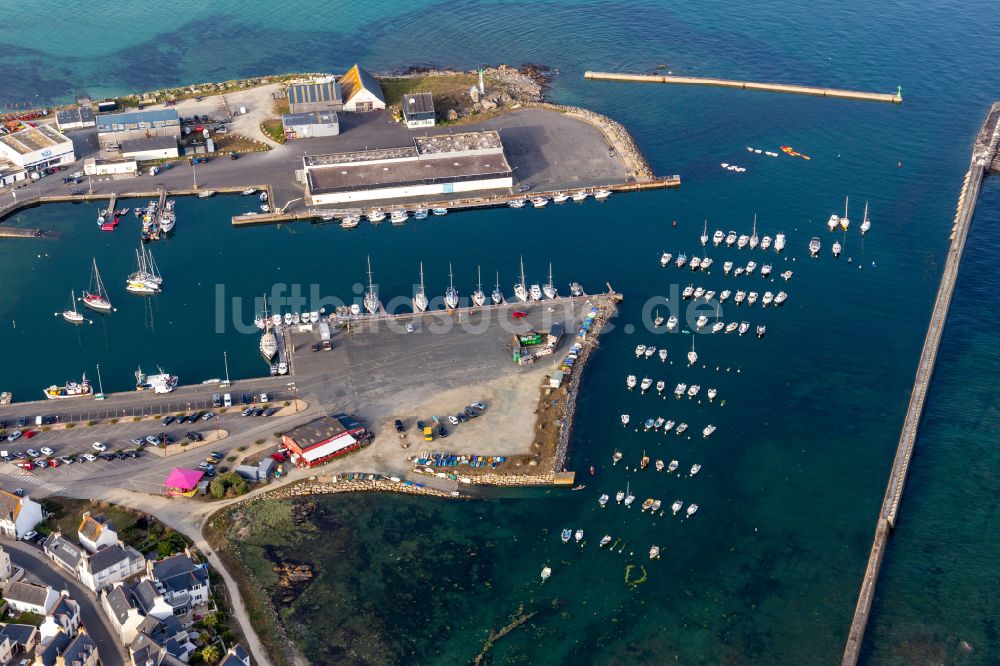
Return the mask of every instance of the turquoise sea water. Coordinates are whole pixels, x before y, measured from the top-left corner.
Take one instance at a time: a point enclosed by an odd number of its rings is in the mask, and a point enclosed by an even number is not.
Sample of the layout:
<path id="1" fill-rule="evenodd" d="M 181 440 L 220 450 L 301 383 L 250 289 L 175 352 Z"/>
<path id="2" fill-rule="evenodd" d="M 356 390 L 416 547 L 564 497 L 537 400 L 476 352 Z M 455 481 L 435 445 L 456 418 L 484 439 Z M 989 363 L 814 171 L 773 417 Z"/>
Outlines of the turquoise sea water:
<path id="1" fill-rule="evenodd" d="M 0 383 L 25 396 L 101 362 L 107 389 L 126 387 L 136 364 L 161 364 L 190 381 L 220 375 L 223 349 L 235 377 L 259 371 L 254 338 L 215 330 L 214 285 L 249 300 L 279 282 L 321 285 L 321 294 L 350 298 L 370 252 L 383 295 L 406 292 L 423 258 L 431 291 L 443 291 L 449 259 L 468 294 L 477 262 L 509 286 L 522 251 L 532 280 L 553 260 L 558 283 L 578 279 L 594 291 L 607 280 L 627 296 L 619 320 L 587 369 L 571 453 L 573 469 L 599 468 L 584 490 L 455 504 L 391 497 L 323 499 L 316 518 L 336 539 L 305 535 L 274 547 L 276 556 L 314 560 L 320 574 L 288 611 L 314 635 L 303 644 L 317 663 L 344 663 L 363 642 L 378 639 L 396 663 L 463 663 L 478 653 L 489 630 L 503 626 L 520 607 L 539 614 L 493 647 L 493 663 L 831 663 L 840 657 L 937 283 L 971 141 L 1000 86 L 987 54 L 999 27 L 990 3 L 841 3 L 827 8 L 781 1 L 770 3 L 335 3 L 299 11 L 275 11 L 258 2 L 164 4 L 118 2 L 113 10 L 45 18 L 0 12 L 0 51 L 7 65 L 0 103 L 66 101 L 82 90 L 98 95 L 277 71 L 341 69 L 357 61 L 374 70 L 420 64 L 471 67 L 484 63 L 543 63 L 558 69 L 549 98 L 605 111 L 631 129 L 658 173 L 683 175 L 683 188 L 536 211 L 481 211 L 395 228 L 290 227 L 233 231 L 226 220 L 243 205 L 235 199 L 181 200 L 177 237 L 153 247 L 169 287 L 149 311 L 121 290 L 121 275 L 131 267 L 134 238 L 94 232 L 92 209 L 58 205 L 24 212 L 20 224 L 61 230 L 61 240 L 0 245 L 0 341 L 33 362 L 8 361 Z M 998 189 L 988 182 L 975 222 L 897 531 L 891 542 L 865 650 L 868 663 L 995 663 L 998 535 L 995 514 L 997 406 L 994 398 Z M 710 250 L 717 263 L 708 277 L 659 268 L 659 252 L 696 251 L 701 224 L 748 233 L 755 212 L 762 234 L 785 230 L 790 245 L 774 270 L 794 269 L 783 310 L 725 310 L 725 317 L 766 322 L 765 339 L 698 336 L 699 369 L 682 368 L 691 337 L 654 335 L 640 325 L 646 301 L 695 280 L 714 290 L 746 286 L 721 274 L 721 262 L 737 251 Z M 663 62 L 676 72 L 892 91 L 901 83 L 906 101 L 901 107 L 723 90 L 585 82 L 583 70 L 646 70 Z M 87 279 L 89 258 L 96 255 L 120 311 L 104 325 L 75 331 L 52 316 Z M 717 387 L 725 407 L 626 393 L 624 377 L 647 371 L 655 378 Z M 597 505 L 596 499 L 629 483 L 638 498 L 697 501 L 701 511 L 688 522 Z M 690 421 L 691 440 L 622 431 L 621 412 Z M 646 449 L 652 456 L 704 465 L 694 480 L 626 470 Z M 841 208 L 848 193 L 854 222 L 842 260 L 832 260 L 825 218 Z M 775 150 L 785 143 L 812 157 L 811 161 L 750 156 L 745 145 Z M 668 347 L 673 365 L 633 359 L 639 342 Z M 874 229 L 862 246 L 856 230 L 864 200 L 870 201 Z M 634 588 L 623 581 L 627 563 L 646 566 L 648 581 Z M 563 527 L 585 529 L 585 547 L 563 545 L 557 537 Z M 625 554 L 596 548 L 604 532 L 629 540 Z M 822 258 L 808 261 L 805 245 L 813 234 L 823 239 Z M 650 563 L 645 554 L 652 542 L 664 548 L 661 560 Z M 720 170 L 720 161 L 748 167 L 742 176 Z M 697 434 L 708 421 L 719 429 L 707 442 Z M 537 584 L 542 565 L 554 568 L 549 584 Z M 609 457 L 617 447 L 627 458 L 613 469 Z M 107 39 L 109 12 L 122 25 Z"/>

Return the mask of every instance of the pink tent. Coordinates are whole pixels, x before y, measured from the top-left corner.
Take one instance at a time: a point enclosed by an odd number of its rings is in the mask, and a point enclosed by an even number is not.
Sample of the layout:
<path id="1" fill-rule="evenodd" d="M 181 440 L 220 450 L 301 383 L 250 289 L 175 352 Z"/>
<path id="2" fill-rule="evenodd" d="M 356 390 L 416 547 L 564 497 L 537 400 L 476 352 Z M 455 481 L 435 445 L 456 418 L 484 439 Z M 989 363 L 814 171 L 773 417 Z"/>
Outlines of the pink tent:
<path id="1" fill-rule="evenodd" d="M 201 470 L 178 468 L 174 468 L 165 481 L 166 495 L 188 495 L 193 494 L 199 482 L 205 474 Z"/>

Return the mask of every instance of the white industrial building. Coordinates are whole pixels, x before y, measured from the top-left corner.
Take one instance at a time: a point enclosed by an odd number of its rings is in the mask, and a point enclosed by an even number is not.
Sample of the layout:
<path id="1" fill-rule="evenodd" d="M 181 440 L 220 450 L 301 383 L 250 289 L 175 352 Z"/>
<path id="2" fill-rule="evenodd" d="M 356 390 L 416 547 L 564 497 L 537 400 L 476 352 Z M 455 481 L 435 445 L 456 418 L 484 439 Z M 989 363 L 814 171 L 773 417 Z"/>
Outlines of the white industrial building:
<path id="1" fill-rule="evenodd" d="M 85 175 L 92 176 L 133 177 L 137 175 L 138 169 L 137 161 L 133 158 L 108 159 L 92 158 L 84 160 L 84 166 L 83 170 Z"/>
<path id="2" fill-rule="evenodd" d="M 127 140 L 155 137 L 172 137 L 178 141 L 181 136 L 181 126 L 177 109 L 155 109 L 97 116 L 98 140 L 103 151 L 120 145 Z"/>
<path id="3" fill-rule="evenodd" d="M 513 184 L 512 170 L 505 157 L 499 132 L 486 131 L 416 137 L 410 146 L 303 157 L 303 169 L 310 205 L 332 204 L 435 195 L 449 195 L 454 193 L 511 188 Z"/>
<path id="4" fill-rule="evenodd" d="M 148 137 L 128 139 L 120 142 L 120 150 L 122 157 L 129 158 L 139 161 L 174 158 L 179 156 L 178 144 L 176 138 L 172 136 L 152 136 Z"/>
<path id="5" fill-rule="evenodd" d="M 8 160 L 0 160 L 0 187 L 12 185 L 27 178 L 27 171 L 22 167 L 14 164 Z"/>
<path id="6" fill-rule="evenodd" d="M 56 119 L 57 127 L 62 131 L 96 126 L 96 119 L 92 108 L 89 105 L 85 106 L 81 105 L 62 110 L 56 112 Z"/>
<path id="7" fill-rule="evenodd" d="M 349 112 L 364 112 L 376 110 L 384 110 L 386 106 L 385 97 L 377 80 L 356 64 L 339 78 L 339 84 L 343 99 L 343 110 Z"/>
<path id="8" fill-rule="evenodd" d="M 339 135 L 339 122 L 337 114 L 331 111 L 314 111 L 311 112 L 288 114 L 282 116 L 283 129 L 287 139 L 298 139 L 331 136 Z"/>
<path id="9" fill-rule="evenodd" d="M 71 163 L 76 159 L 72 140 L 65 136 L 49 125 L 39 125 L 35 127 L 29 127 L 20 131 L 0 136 L 0 159 L 5 159 L 17 166 L 30 170 L 39 170 L 47 167 Z"/>

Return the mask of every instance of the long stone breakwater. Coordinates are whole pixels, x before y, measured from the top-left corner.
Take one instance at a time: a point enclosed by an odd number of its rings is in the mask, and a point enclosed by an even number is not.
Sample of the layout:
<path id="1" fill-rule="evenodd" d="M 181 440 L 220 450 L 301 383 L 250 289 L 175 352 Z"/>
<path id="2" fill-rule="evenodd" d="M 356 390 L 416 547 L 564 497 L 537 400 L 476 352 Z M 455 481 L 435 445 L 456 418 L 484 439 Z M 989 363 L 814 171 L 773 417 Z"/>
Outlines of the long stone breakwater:
<path id="1" fill-rule="evenodd" d="M 1000 142 L 1000 102 L 996 102 L 991 108 L 974 144 L 970 166 L 965 176 L 951 233 L 951 243 L 918 367 L 915 380 L 882 506 L 878 517 L 875 536 L 842 660 L 842 666 L 854 666 L 858 660 L 874 597 L 875 589 L 889 534 L 894 527 L 913 452 L 919 423 L 925 403 L 958 274 L 961 259 L 977 203 L 983 177 L 988 173 Z"/>

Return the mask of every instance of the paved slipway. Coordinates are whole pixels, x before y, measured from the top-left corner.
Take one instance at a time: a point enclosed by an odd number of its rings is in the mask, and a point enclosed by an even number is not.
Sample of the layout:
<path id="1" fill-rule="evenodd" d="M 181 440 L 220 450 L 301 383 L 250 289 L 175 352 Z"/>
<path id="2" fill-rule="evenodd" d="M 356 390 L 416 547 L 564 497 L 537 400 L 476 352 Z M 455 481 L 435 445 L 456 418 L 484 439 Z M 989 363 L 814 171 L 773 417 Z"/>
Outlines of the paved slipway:
<path id="1" fill-rule="evenodd" d="M 56 566 L 48 561 L 40 549 L 21 542 L 4 541 L 3 546 L 9 554 L 13 564 L 24 569 L 30 576 L 59 591 L 66 590 L 80 606 L 82 622 L 88 634 L 98 647 L 101 663 L 105 666 L 119 666 L 127 663 L 126 655 L 96 596 L 78 581 Z"/>

